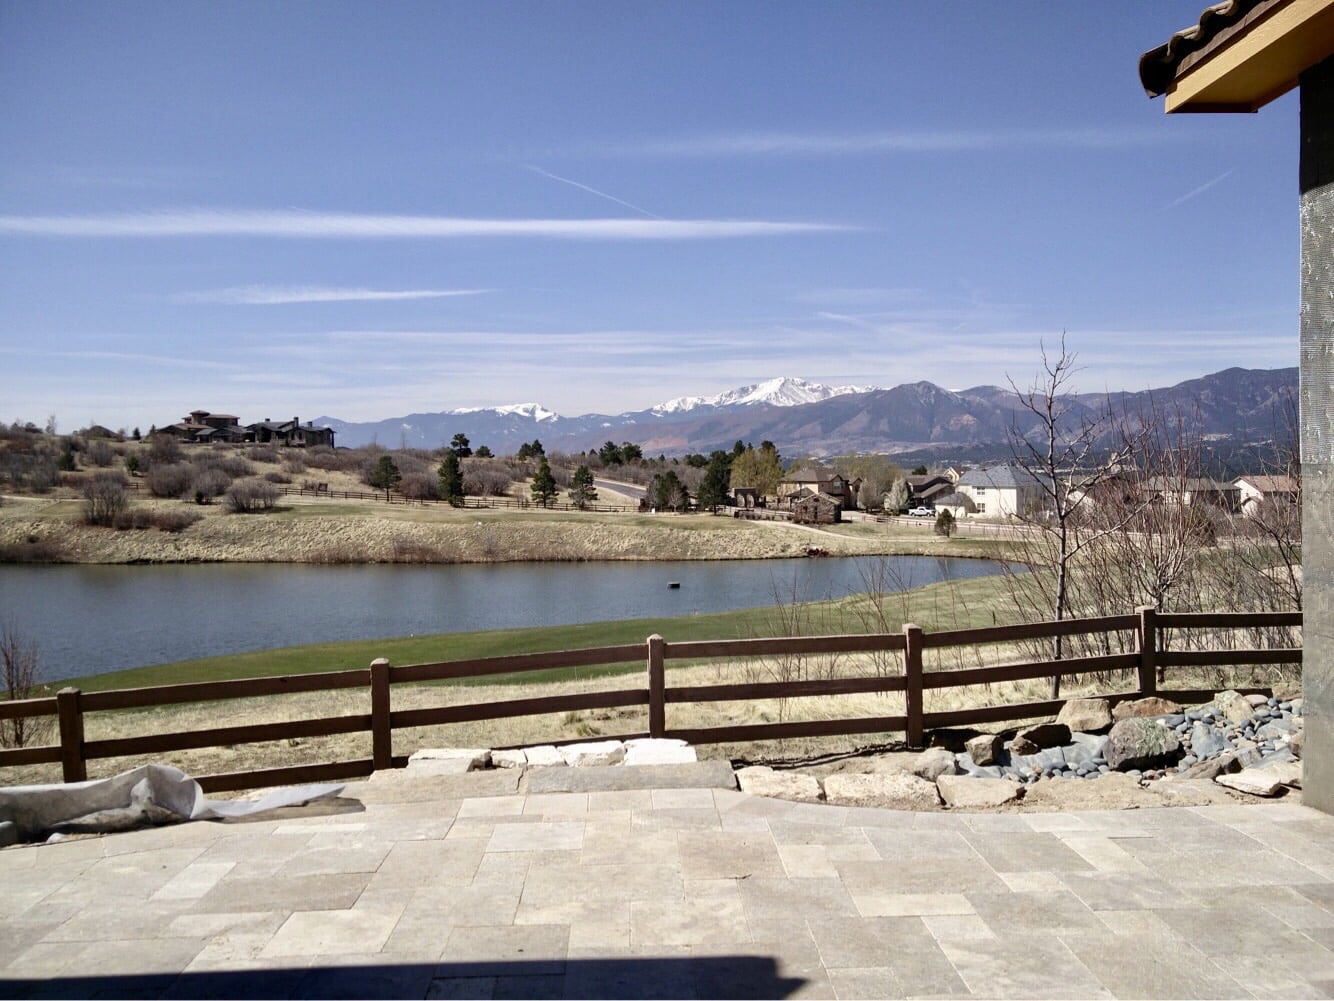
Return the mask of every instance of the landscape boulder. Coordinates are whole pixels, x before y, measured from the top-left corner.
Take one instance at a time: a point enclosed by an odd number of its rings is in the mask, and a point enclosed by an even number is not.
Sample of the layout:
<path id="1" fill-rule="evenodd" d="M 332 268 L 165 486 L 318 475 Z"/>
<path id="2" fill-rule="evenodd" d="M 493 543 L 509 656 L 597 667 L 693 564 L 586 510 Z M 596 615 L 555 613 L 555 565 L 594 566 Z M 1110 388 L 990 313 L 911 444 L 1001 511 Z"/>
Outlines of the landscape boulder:
<path id="1" fill-rule="evenodd" d="M 1002 754 L 1004 746 L 1004 740 L 1002 734 L 981 734 L 967 741 L 966 752 L 968 757 L 975 766 L 991 766 L 997 763 Z"/>
<path id="2" fill-rule="evenodd" d="M 930 748 L 921 754 L 908 770 L 911 774 L 928 781 L 935 781 L 942 776 L 951 776 L 956 774 L 958 770 L 956 765 L 954 753 L 942 747 Z"/>
<path id="3" fill-rule="evenodd" d="M 817 802 L 821 799 L 821 786 L 816 778 L 799 772 L 777 771 L 767 766 L 756 765 L 742 768 L 735 772 L 740 791 L 752 795 L 787 800 Z"/>
<path id="4" fill-rule="evenodd" d="M 1109 701 L 1101 698 L 1080 698 L 1067 700 L 1057 716 L 1057 723 L 1066 725 L 1071 732 L 1099 733 L 1111 727 L 1113 720 Z"/>
<path id="5" fill-rule="evenodd" d="M 1024 756 L 1036 754 L 1040 751 L 1060 747 L 1071 741 L 1071 727 L 1063 723 L 1047 722 L 1022 728 L 1011 741 L 1010 748 L 1011 754 Z"/>
<path id="6" fill-rule="evenodd" d="M 1276 766 L 1267 768 L 1261 767 L 1246 768 L 1237 773 L 1220 775 L 1215 779 L 1216 783 L 1247 794 L 1263 797 L 1272 797 L 1280 794 L 1294 777 Z M 1295 781 L 1300 782 L 1299 775 Z"/>
<path id="7" fill-rule="evenodd" d="M 936 784 L 904 772 L 900 773 L 830 775 L 824 781 L 825 798 L 830 803 L 842 805 L 884 807 L 907 810 L 933 810 L 941 806 Z"/>
<path id="8" fill-rule="evenodd" d="M 943 748 L 955 753 L 963 753 L 968 741 L 979 735 L 979 731 L 971 728 L 939 728 L 927 731 L 925 735 L 925 741 L 928 748 Z"/>
<path id="9" fill-rule="evenodd" d="M 524 768 L 528 763 L 527 755 L 524 749 L 514 749 L 512 750 L 496 750 L 491 752 L 491 765 L 495 768 Z"/>
<path id="10" fill-rule="evenodd" d="M 1244 723 L 1253 715 L 1254 708 L 1247 698 L 1234 690 L 1227 690 L 1217 694 L 1213 700 L 1213 704 L 1219 713 L 1231 722 L 1238 723 Z"/>
<path id="11" fill-rule="evenodd" d="M 491 751 L 487 749 L 449 748 L 419 749 L 409 757 L 408 768 L 417 774 L 445 775 L 450 774 L 461 774 L 486 768 L 491 763 Z"/>
<path id="12" fill-rule="evenodd" d="M 1176 702 L 1156 696 L 1151 696 L 1145 698 L 1121 702 L 1113 708 L 1112 713 L 1114 721 L 1130 718 L 1138 718 L 1177 714 L 1182 713 L 1182 706 Z"/>
<path id="13" fill-rule="evenodd" d="M 1128 717 L 1117 722 L 1110 730 L 1104 752 L 1104 757 L 1110 768 L 1121 771 L 1148 769 L 1174 763 L 1179 755 L 1180 743 L 1175 733 L 1152 719 L 1140 717 Z"/>
<path id="14" fill-rule="evenodd" d="M 625 745 L 620 741 L 611 740 L 607 741 L 593 742 L 566 745 L 558 749 L 567 766 L 574 767 L 601 766 L 620 764 L 625 757 Z"/>
<path id="15" fill-rule="evenodd" d="M 1023 795 L 1024 787 L 1008 780 L 987 778 L 979 778 L 963 775 L 942 775 L 937 780 L 938 791 L 946 806 L 959 810 L 995 808 L 1017 800 Z"/>
<path id="16" fill-rule="evenodd" d="M 629 766 L 663 764 L 672 764 L 696 762 L 698 758 L 695 749 L 687 745 L 685 740 L 657 738 L 638 738 L 625 741 L 625 753 L 623 764 Z"/>
<path id="17" fill-rule="evenodd" d="M 566 761 L 559 749 L 552 745 L 540 745 L 525 748 L 527 766 L 533 767 L 543 767 L 566 766 Z"/>

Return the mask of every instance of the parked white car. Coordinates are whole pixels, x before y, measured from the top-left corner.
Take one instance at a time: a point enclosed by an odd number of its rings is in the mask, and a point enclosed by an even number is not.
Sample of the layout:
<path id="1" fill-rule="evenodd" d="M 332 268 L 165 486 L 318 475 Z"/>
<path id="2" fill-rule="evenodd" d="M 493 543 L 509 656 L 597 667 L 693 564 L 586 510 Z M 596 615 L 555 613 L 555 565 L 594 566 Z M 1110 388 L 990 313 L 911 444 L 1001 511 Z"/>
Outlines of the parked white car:
<path id="1" fill-rule="evenodd" d="M 935 513 L 932 509 L 924 506 L 921 506 L 910 509 L 908 512 L 909 516 L 914 517 L 932 517 Z"/>

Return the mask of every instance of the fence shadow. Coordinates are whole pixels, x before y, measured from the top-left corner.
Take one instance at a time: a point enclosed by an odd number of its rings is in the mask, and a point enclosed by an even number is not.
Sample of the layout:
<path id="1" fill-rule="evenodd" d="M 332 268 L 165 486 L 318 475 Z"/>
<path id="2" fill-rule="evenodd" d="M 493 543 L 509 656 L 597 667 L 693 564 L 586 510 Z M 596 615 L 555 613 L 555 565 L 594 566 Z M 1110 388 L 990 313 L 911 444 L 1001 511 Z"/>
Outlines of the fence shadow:
<path id="1" fill-rule="evenodd" d="M 9 998 L 81 998 L 104 997 L 168 998 L 445 998 L 457 999 L 528 998 L 650 999 L 665 998 L 788 998 L 808 983 L 805 979 L 780 976 L 772 956 L 738 955 L 697 957 L 639 957 L 550 960 L 375 964 L 256 970 L 229 970 L 152 974 L 114 974 L 23 980 L 0 979 L 0 995 Z"/>

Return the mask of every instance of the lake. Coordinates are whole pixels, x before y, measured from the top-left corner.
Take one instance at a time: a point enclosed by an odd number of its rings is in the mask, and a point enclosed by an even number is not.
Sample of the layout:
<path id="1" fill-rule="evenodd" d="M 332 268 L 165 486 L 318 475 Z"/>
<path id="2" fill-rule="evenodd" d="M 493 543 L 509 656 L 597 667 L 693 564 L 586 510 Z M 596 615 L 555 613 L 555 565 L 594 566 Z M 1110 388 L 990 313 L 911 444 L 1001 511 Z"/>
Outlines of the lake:
<path id="1" fill-rule="evenodd" d="M 868 590 L 867 580 L 883 578 L 885 590 L 904 590 L 942 581 L 1000 573 L 1001 563 L 983 560 L 901 556 L 747 561 L 638 562 L 316 566 L 284 564 L 229 564 L 122 566 L 0 566 L 0 619 L 38 643 L 46 681 L 195 658 L 322 642 L 706 613 L 839 597 Z"/>

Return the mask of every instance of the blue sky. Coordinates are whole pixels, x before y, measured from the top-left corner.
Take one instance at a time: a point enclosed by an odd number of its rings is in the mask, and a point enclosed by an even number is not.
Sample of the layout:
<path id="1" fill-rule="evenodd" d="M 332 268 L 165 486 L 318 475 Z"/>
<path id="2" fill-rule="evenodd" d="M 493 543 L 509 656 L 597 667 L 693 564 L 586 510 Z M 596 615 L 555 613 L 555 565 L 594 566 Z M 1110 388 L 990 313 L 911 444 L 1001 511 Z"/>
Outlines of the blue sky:
<path id="1" fill-rule="evenodd" d="M 1204 0 L 1086 3 L 159 3 L 0 3 L 0 418 L 132 426 L 172 422 L 194 407 L 260 417 L 382 418 L 413 412 L 535 401 L 566 415 L 639 409 L 681 395 L 713 393 L 777 375 L 886 386 L 925 378 L 952 389 L 1033 377 L 1041 341 L 1066 335 L 1082 366 L 1080 389 L 1146 389 L 1225 368 L 1297 364 L 1297 95 L 1289 94 L 1255 116 L 1169 116 L 1138 87 L 1137 56 L 1197 19 Z"/>

